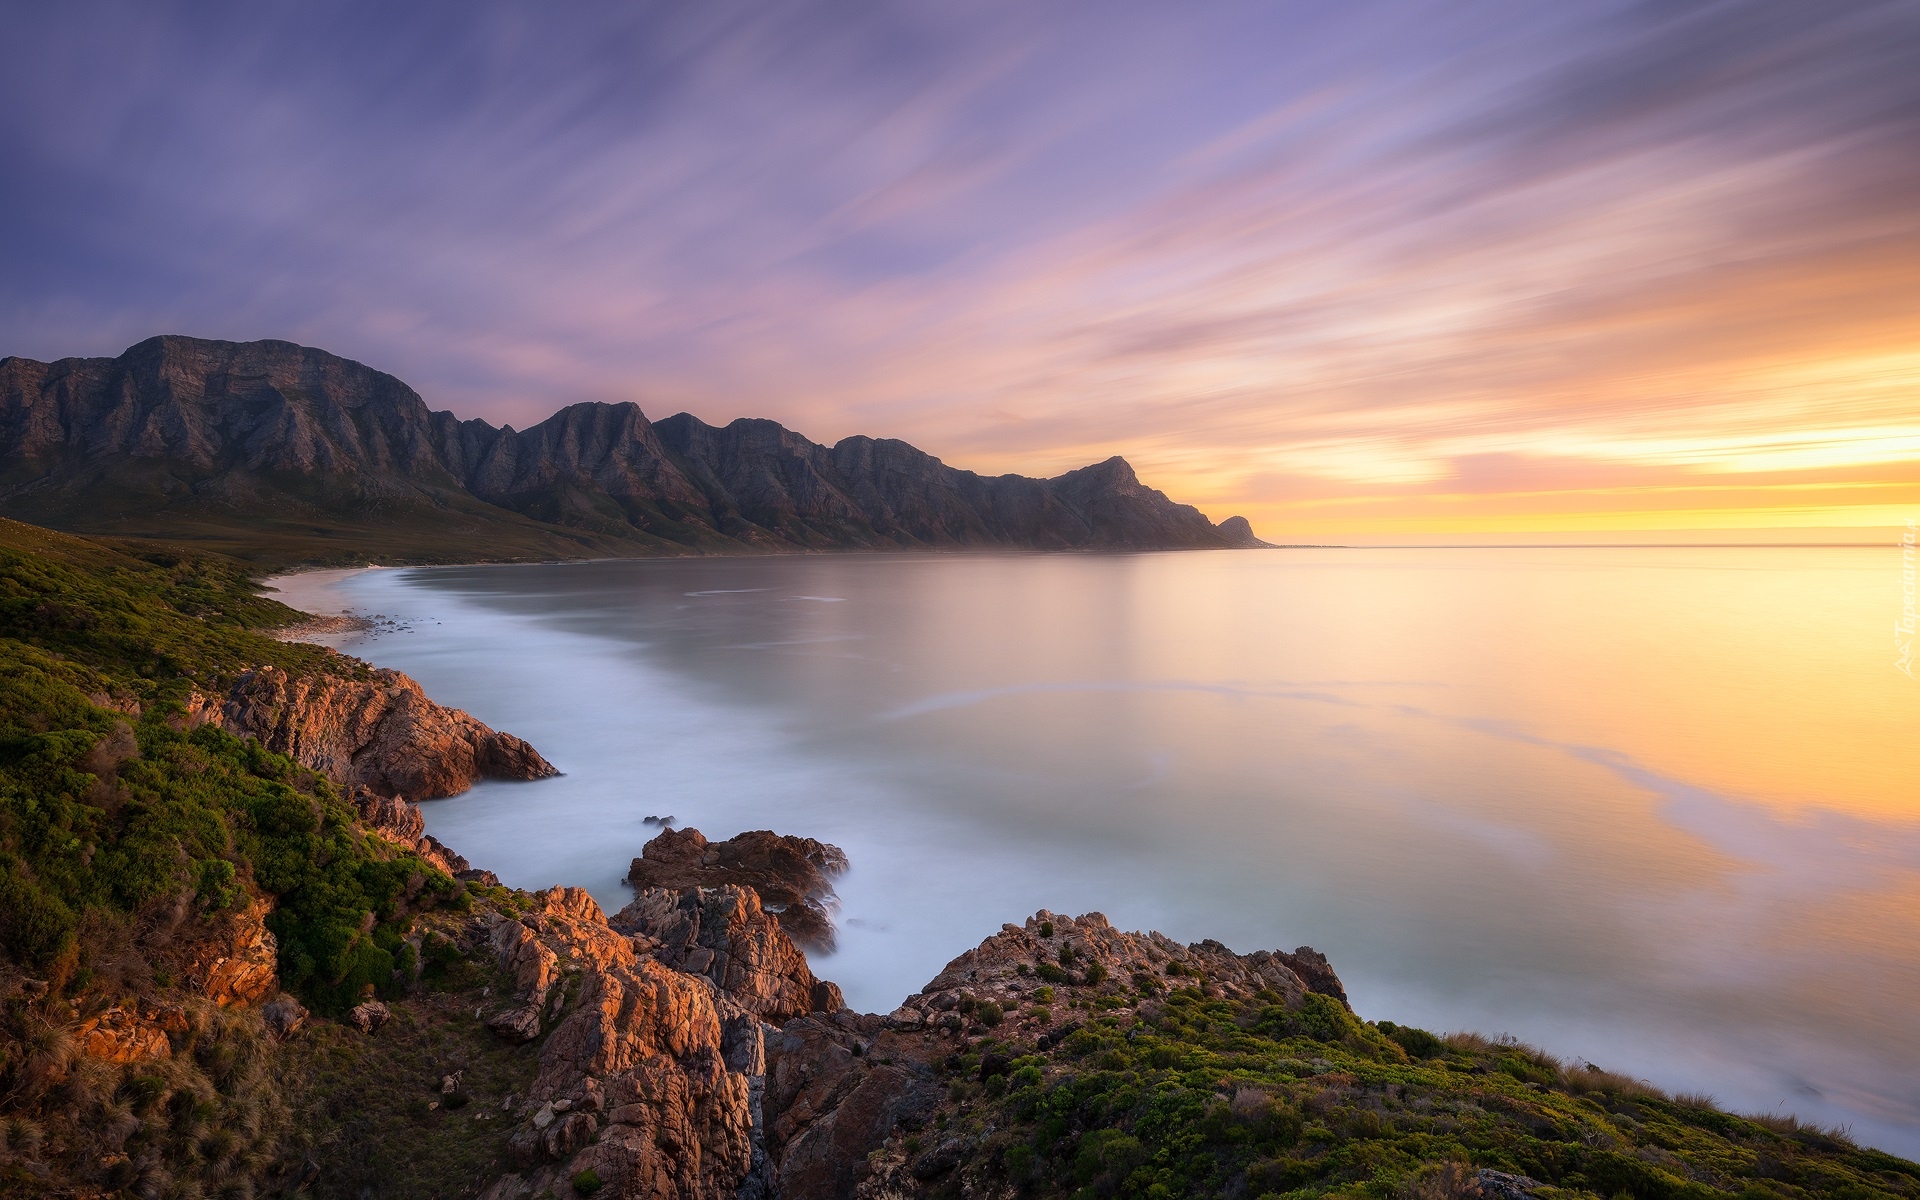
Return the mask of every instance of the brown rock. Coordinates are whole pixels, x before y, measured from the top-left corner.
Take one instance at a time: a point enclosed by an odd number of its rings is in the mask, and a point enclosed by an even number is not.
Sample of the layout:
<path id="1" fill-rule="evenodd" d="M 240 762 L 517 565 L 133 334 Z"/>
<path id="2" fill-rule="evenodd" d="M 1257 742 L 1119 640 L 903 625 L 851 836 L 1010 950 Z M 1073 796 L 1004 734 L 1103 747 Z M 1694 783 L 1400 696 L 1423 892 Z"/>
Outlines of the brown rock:
<path id="1" fill-rule="evenodd" d="M 1298 948 L 1292 954 L 1276 951 L 1272 954 L 1301 978 L 1309 991 L 1332 996 L 1347 1005 L 1348 999 L 1341 982 L 1325 956 L 1312 948 L 1303 946 Z"/>
<path id="2" fill-rule="evenodd" d="M 426 833 L 425 822 L 418 806 L 398 797 L 381 796 L 362 786 L 349 788 L 349 798 L 365 827 L 385 840 L 412 851 L 449 874 L 457 877 L 471 869 L 469 861 Z"/>
<path id="3" fill-rule="evenodd" d="M 837 986 L 818 980 L 780 922 L 765 913 L 754 889 L 732 885 L 710 888 L 644 888 L 611 922 L 622 932 L 643 935 L 658 945 L 655 952 L 663 964 L 710 979 L 727 999 L 765 1021 L 778 1022 L 809 1013 L 826 1004 L 843 1007 Z"/>
<path id="4" fill-rule="evenodd" d="M 754 889 L 767 912 L 775 913 L 792 940 L 811 950 L 832 951 L 834 939 L 832 912 L 838 902 L 830 880 L 848 870 L 848 860 L 840 848 L 808 838 L 779 835 L 769 831 L 750 831 L 721 842 L 710 842 L 695 828 L 666 830 L 643 847 L 642 857 L 633 860 L 627 881 L 637 888 L 713 888 L 732 885 Z"/>
<path id="5" fill-rule="evenodd" d="M 138 1011 L 115 1007 L 82 1022 L 74 1031 L 74 1039 L 83 1053 L 92 1058 L 113 1064 L 126 1064 L 171 1056 L 171 1044 L 166 1032 L 158 1023 L 141 1015 Z"/>
<path id="6" fill-rule="evenodd" d="M 516 982 L 506 1012 L 544 1014 L 550 1023 L 541 1045 L 539 1071 L 509 1142 L 509 1158 L 520 1175 L 498 1180 L 486 1194 L 519 1197 L 590 1168 L 603 1180 L 602 1197 L 661 1197 L 673 1200 L 733 1200 L 754 1168 L 754 1081 L 746 1072 L 754 1067 L 760 1023 L 724 998 L 710 980 L 674 970 L 642 953 L 634 938 L 612 928 L 597 905 L 582 889 L 563 888 L 540 894 L 540 907 L 517 920 L 502 920 L 492 934 L 502 967 Z"/>
<path id="7" fill-rule="evenodd" d="M 889 1018 L 899 1027 L 940 1024 L 961 994 L 979 1001 L 994 1000 L 1007 1009 L 1035 987 L 1057 977 L 1056 986 L 1086 986 L 1091 966 L 1098 963 L 1105 991 L 1136 1002 L 1141 998 L 1135 980 L 1151 980 L 1163 987 L 1198 982 L 1226 997 L 1247 997 L 1264 990 L 1278 993 L 1285 1003 L 1296 1006 L 1309 990 L 1345 999 L 1337 976 L 1324 957 L 1306 947 L 1292 953 L 1260 951 L 1240 956 L 1215 940 L 1184 946 L 1159 933 L 1128 933 L 1115 930 L 1103 915 L 1094 912 L 1075 919 L 1043 910 L 1021 926 L 1005 925 L 1002 931 L 957 958 Z"/>
<path id="8" fill-rule="evenodd" d="M 351 1023 L 362 1032 L 370 1034 L 382 1027 L 391 1017 L 391 1011 L 386 1005 L 378 1001 L 367 1001 L 351 1009 L 348 1015 Z"/>
<path id="9" fill-rule="evenodd" d="M 896 1129 L 917 1130 L 929 1119 L 945 1091 L 930 1068 L 935 1052 L 929 1043 L 886 1032 L 881 1019 L 844 1013 L 831 1018 L 818 1015 L 790 1021 L 767 1040 L 768 1071 L 764 1102 L 769 1156 L 776 1166 L 778 1193 L 782 1200 L 818 1200 L 853 1195 L 872 1154 L 883 1147 Z"/>
<path id="10" fill-rule="evenodd" d="M 265 899 L 253 899 L 245 908 L 217 917 L 204 933 L 186 946 L 183 965 L 187 975 L 210 1000 L 223 1007 L 259 1004 L 278 991 L 276 940 L 264 923 L 271 906 Z"/>
<path id="11" fill-rule="evenodd" d="M 445 708 L 428 699 L 414 680 L 394 670 L 374 670 L 366 680 L 326 675 L 297 678 L 273 666 L 243 673 L 228 693 L 217 719 L 228 731 L 251 738 L 344 785 L 361 785 L 382 796 L 440 797 L 461 793 L 480 777 L 525 780 L 554 776 L 557 771 L 523 740 L 493 730 L 462 711 Z"/>

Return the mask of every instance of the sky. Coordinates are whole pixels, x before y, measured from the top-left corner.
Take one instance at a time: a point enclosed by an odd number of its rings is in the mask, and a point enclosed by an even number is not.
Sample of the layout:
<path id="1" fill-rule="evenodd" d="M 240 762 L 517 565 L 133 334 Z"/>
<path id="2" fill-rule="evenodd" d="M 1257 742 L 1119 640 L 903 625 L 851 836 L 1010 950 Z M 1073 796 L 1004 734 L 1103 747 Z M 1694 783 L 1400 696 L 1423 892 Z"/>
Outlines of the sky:
<path id="1" fill-rule="evenodd" d="M 299 340 L 393 372 L 437 407 L 525 428 L 567 402 L 632 399 L 650 416 L 771 417 L 823 443 L 854 434 L 903 438 L 965 469 L 1049 475 L 1122 453 L 1148 482 L 1218 518 L 1240 512 L 1268 539 L 1882 538 L 1920 512 L 1920 9 L 1915 0 L 1278 0 L 1176 4 L 1105 0 L 630 0 L 624 3 L 72 3 L 0 6 L 0 355 L 111 355 L 154 333 Z"/>

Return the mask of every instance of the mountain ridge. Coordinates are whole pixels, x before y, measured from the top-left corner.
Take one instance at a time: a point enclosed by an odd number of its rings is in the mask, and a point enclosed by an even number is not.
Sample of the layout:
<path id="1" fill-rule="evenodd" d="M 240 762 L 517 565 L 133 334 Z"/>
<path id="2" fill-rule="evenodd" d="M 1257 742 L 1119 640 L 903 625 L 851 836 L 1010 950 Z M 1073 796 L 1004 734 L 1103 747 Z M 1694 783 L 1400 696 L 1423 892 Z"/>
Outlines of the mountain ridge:
<path id="1" fill-rule="evenodd" d="M 652 422 L 634 402 L 571 404 L 523 431 L 437 410 L 397 377 L 323 350 L 278 340 L 231 342 L 160 334 L 112 358 L 0 359 L 0 513 L 70 531 L 206 541 L 257 560 L 540 558 L 843 549 L 1194 549 L 1263 546 L 1240 517 L 1219 524 L 1141 483 L 1128 462 L 1118 456 L 1050 479 L 983 475 L 953 467 L 901 440 L 855 436 L 824 446 L 768 419 L 742 418 L 714 427 L 685 412 Z"/>

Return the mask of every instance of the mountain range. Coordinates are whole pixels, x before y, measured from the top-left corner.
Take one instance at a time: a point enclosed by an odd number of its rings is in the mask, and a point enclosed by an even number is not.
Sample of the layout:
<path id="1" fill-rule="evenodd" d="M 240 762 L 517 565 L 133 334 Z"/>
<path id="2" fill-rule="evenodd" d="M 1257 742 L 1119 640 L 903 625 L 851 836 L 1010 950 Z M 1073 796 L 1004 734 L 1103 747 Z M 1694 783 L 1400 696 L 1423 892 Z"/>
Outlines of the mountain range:
<path id="1" fill-rule="evenodd" d="M 955 469 L 903 441 L 856 436 L 825 447 L 770 420 L 742 418 L 716 428 L 685 412 L 654 422 L 633 403 L 574 403 L 525 431 L 433 410 L 400 379 L 325 351 L 274 339 L 241 343 L 162 335 L 142 341 L 115 358 L 0 359 L 0 514 L 74 532 L 193 541 L 262 562 L 432 561 L 844 549 L 1172 549 L 1263 546 L 1242 517 L 1219 523 L 1141 483 L 1119 456 L 1048 480 Z"/>

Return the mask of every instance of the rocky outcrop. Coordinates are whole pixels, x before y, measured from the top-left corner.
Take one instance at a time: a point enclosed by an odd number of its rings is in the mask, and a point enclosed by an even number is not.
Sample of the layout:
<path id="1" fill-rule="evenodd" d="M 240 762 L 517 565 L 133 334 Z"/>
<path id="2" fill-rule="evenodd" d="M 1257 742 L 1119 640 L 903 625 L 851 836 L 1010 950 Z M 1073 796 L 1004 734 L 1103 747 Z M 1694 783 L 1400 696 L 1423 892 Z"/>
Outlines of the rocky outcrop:
<path id="1" fill-rule="evenodd" d="M 846 1012 L 833 988 L 830 1006 L 802 1005 L 799 987 L 814 977 L 748 888 L 731 887 L 649 891 L 678 905 L 668 923 L 697 920 L 701 930 L 725 929 L 730 956 L 738 963 L 787 963 L 792 970 L 775 981 L 762 971 L 735 972 L 699 954 L 701 937 L 671 945 L 636 930 L 632 905 L 609 922 L 583 890 L 554 888 L 517 919 L 494 918 L 489 940 L 513 986 L 487 1019 L 509 1041 L 539 1041 L 538 1077 L 517 1103 L 507 1151 L 515 1171 L 484 1192 L 495 1200 L 524 1200 L 590 1169 L 601 1181 L 603 1198 L 655 1197 L 820 1200 L 848 1195 L 866 1172 L 866 1156 L 898 1132 L 924 1127 L 946 1093 L 931 1063 L 950 1048 L 932 1033 L 891 1031 L 883 1018 Z"/>
<path id="2" fill-rule="evenodd" d="M 829 1200 L 852 1195 L 869 1173 L 870 1157 L 898 1132 L 913 1133 L 927 1127 L 946 1092 L 933 1064 L 950 1049 L 929 1039 L 888 1032 L 880 1018 L 848 1014 L 832 1018 L 816 1016 L 789 1021 L 768 1043 L 768 1075 L 765 1097 L 768 1151 L 782 1200 Z"/>
<path id="3" fill-rule="evenodd" d="M 897 1029 L 929 1027 L 958 1030 L 979 1019 L 968 1015 L 989 1001 L 1002 1010 L 1016 1009 L 1042 986 L 1100 986 L 1133 1004 L 1161 988 L 1194 981 L 1227 998 L 1247 998 L 1262 992 L 1275 993 L 1286 1005 L 1297 1005 L 1309 990 L 1346 1000 L 1344 990 L 1325 957 L 1305 946 L 1294 952 L 1259 951 L 1241 956 L 1214 940 L 1185 946 L 1157 932 L 1141 934 L 1117 931 L 1102 914 L 1092 913 L 1073 918 L 1043 910 L 1020 926 L 1005 925 L 1002 931 L 955 959 L 919 993 L 908 998 L 889 1018 Z"/>
<path id="4" fill-rule="evenodd" d="M 383 546 L 401 532 L 415 558 L 493 556 L 744 549 L 953 547 L 1167 549 L 1248 546 L 1252 531 L 1221 525 L 1143 485 L 1118 457 L 1053 479 L 979 475 L 952 467 L 902 441 L 853 436 L 827 448 L 771 421 L 744 418 L 717 428 L 684 413 L 653 423 L 633 403 L 571 405 L 524 432 L 430 410 L 418 394 L 392 376 L 317 349 L 280 341 L 239 343 L 164 336 L 142 341 L 115 358 L 0 359 L 0 505 L 10 515 L 67 530 L 159 534 L 187 521 L 246 546 L 247 532 L 269 523 L 281 539 L 297 524 L 330 540 L 376 532 Z"/>
<path id="5" fill-rule="evenodd" d="M 361 678 L 339 675 L 294 676 L 275 667 L 262 667 L 242 674 L 224 698 L 216 720 L 228 731 L 258 740 L 262 745 L 344 785 L 358 785 L 380 795 L 426 799 L 458 794 L 482 778 L 529 780 L 554 776 L 559 772 L 522 739 L 493 730 L 460 710 L 446 708 L 429 700 L 415 681 L 397 671 L 378 669 Z"/>
<path id="6" fill-rule="evenodd" d="M 614 928 L 644 939 L 648 949 L 669 967 L 708 978 L 728 1000 L 763 1020 L 775 1023 L 816 1011 L 834 1013 L 845 1007 L 837 986 L 816 977 L 780 922 L 762 909 L 759 897 L 751 888 L 731 885 L 714 888 L 645 888 L 611 920 Z"/>
<path id="7" fill-rule="evenodd" d="M 383 797 L 360 786 L 349 789 L 349 798 L 366 829 L 395 845 L 411 851 L 456 878 L 492 877 L 490 872 L 474 870 L 468 860 L 426 832 L 424 817 L 418 806 L 399 797 Z"/>
<path id="8" fill-rule="evenodd" d="M 838 902 L 831 881 L 848 870 L 848 860 L 840 848 L 808 838 L 779 835 L 769 831 L 749 831 L 722 842 L 710 842 L 698 829 L 666 830 L 643 847 L 642 856 L 633 860 L 626 880 L 638 889 L 657 888 L 676 889 L 742 886 L 755 890 L 763 908 L 776 914 L 787 934 L 807 949 L 830 951 L 834 943 L 833 911 Z"/>
<path id="9" fill-rule="evenodd" d="M 184 1033 L 190 1028 L 184 1012 L 174 1006 L 142 1008 L 136 1005 L 123 1005 L 110 1008 L 84 1020 L 73 1031 L 73 1040 L 83 1054 L 100 1061 L 121 1065 L 168 1057 L 173 1051 L 169 1029 Z"/>
<path id="10" fill-rule="evenodd" d="M 265 923 L 271 905 L 256 897 L 238 909 L 187 925 L 189 937 L 171 937 L 158 954 L 180 981 L 180 989 L 170 994 L 176 1002 L 157 1002 L 131 997 L 80 1022 L 73 1030 L 74 1040 L 84 1054 L 107 1062 L 123 1064 L 170 1056 L 185 1045 L 195 1025 L 187 1004 L 227 1007 L 257 1007 L 273 999 L 291 1006 L 304 1020 L 304 1010 L 289 998 L 278 995 L 277 942 Z M 301 1022 L 293 1020 L 289 1032 Z"/>
<path id="11" fill-rule="evenodd" d="M 193 940 L 180 958 L 184 976 L 189 985 L 221 1007 L 261 1004 L 277 990 L 277 942 L 265 921 L 272 907 L 263 899 L 253 899 L 242 909 L 215 918 L 202 936 Z"/>
<path id="12" fill-rule="evenodd" d="M 542 1039 L 537 1077 L 517 1106 L 507 1150 L 515 1173 L 496 1181 L 485 1194 L 498 1200 L 565 1191 L 571 1178 L 590 1169 L 601 1182 L 603 1199 L 730 1200 L 766 1161 L 756 1153 L 756 1111 L 765 1068 L 763 1024 L 726 998 L 709 979 L 672 969 L 653 957 L 645 942 L 611 928 L 595 902 L 581 889 L 561 888 L 538 895 L 538 906 L 516 919 L 498 918 L 491 936 L 503 969 L 514 978 L 514 991 L 489 1023 L 516 1040 Z"/>

